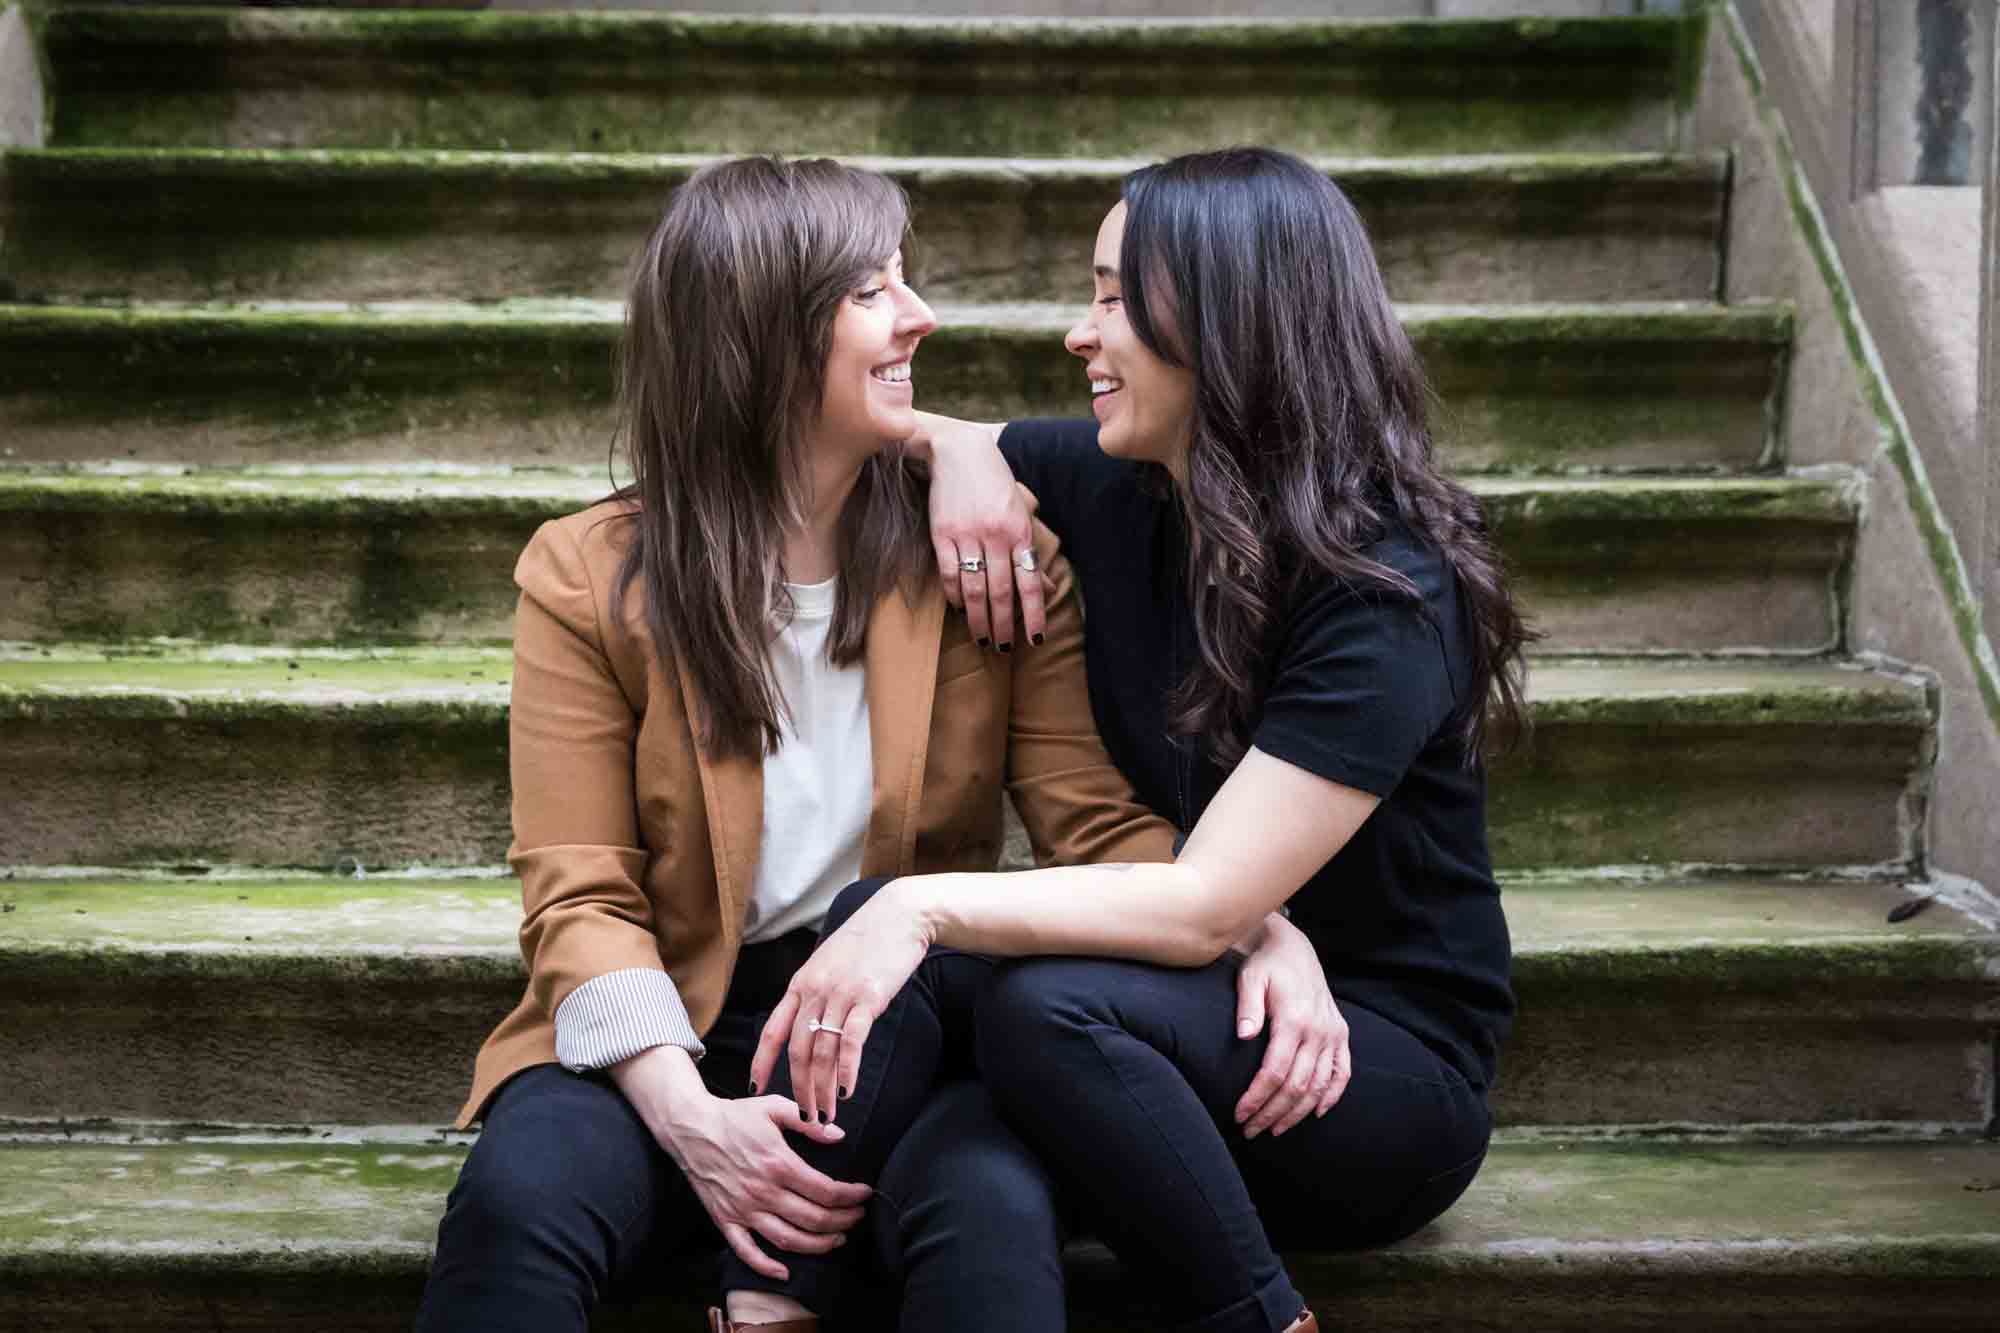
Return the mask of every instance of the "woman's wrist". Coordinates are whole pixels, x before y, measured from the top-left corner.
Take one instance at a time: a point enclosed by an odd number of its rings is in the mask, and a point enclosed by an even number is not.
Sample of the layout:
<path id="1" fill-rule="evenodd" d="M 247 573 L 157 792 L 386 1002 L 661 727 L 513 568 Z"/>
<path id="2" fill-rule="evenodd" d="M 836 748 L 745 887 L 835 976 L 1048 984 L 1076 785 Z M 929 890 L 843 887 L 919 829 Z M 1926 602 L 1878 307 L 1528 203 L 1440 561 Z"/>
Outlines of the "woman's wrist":
<path id="1" fill-rule="evenodd" d="M 942 875 L 933 874 L 898 878 L 886 883 L 876 896 L 885 909 L 912 923 L 926 949 L 938 943 L 940 929 L 943 925 L 942 896 L 936 890 Z"/>
<path id="2" fill-rule="evenodd" d="M 675 1137 L 713 1109 L 714 1096 L 708 1090 L 689 1051 L 675 1046 L 654 1047 L 610 1066 L 608 1073 L 655 1137 L 670 1148 Z"/>
<path id="3" fill-rule="evenodd" d="M 970 447 L 997 449 L 1005 423 L 975 422 L 918 410 L 919 431 L 904 443 L 905 452 L 914 458 L 936 464 L 941 456 L 948 456 Z"/>

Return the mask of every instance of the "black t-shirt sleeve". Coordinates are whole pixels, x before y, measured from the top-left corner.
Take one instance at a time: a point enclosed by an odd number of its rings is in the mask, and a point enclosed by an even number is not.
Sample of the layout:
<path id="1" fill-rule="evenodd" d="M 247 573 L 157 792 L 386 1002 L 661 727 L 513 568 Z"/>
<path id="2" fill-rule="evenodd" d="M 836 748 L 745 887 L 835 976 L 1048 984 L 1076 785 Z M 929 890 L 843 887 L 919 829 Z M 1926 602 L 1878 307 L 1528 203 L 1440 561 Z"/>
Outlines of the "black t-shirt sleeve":
<path id="1" fill-rule="evenodd" d="M 1258 749 L 1340 784 L 1386 798 L 1453 714 L 1457 704 L 1451 669 L 1440 634 L 1419 603 L 1374 590 L 1364 593 L 1333 585 L 1305 596 L 1289 621 L 1254 742 Z"/>
<path id="2" fill-rule="evenodd" d="M 1096 444 L 1097 424 L 1093 419 L 1028 419 L 1011 422 L 1003 429 L 999 447 L 1016 479 L 1034 493 L 1040 506 L 1036 515 L 1070 548 L 1078 536 L 1074 523 L 1088 512 L 1088 498 L 1120 465 L 1103 454 Z"/>

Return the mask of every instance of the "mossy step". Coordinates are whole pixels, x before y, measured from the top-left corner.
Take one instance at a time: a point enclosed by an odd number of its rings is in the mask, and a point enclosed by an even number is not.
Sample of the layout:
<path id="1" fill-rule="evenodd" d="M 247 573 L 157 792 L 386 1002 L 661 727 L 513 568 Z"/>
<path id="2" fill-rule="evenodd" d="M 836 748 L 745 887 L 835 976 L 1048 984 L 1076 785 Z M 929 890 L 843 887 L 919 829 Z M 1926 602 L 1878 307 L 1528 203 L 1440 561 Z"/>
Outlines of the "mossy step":
<path id="1" fill-rule="evenodd" d="M 348 857 L 368 866 L 498 864 L 509 841 L 505 718 L 510 661 L 504 648 L 349 652 L 168 647 L 142 654 L 14 646 L 0 658 L 0 865 L 167 865 L 218 863 L 329 867 Z M 1835 665 L 1770 661 L 1552 659 L 1536 663 L 1529 682 L 1537 728 L 1527 745 L 1493 770 L 1491 812 L 1495 863 L 1505 868 L 1692 862 L 1793 867 L 1907 865 L 1914 854 L 1908 830 L 1920 826 L 1931 708 L 1920 680 Z"/>
<path id="2" fill-rule="evenodd" d="M 1531 1328 L 1573 1333 L 1688 1327 L 1723 1330 L 1961 1333 L 1990 1328 L 2000 1251 L 1992 1191 L 2000 1175 L 2000 1145 L 1964 1140 L 1877 1142 L 1501 1139 L 1466 1196 L 1441 1220 L 1388 1249 L 1354 1253 L 1288 1252 L 1286 1265 L 1324 1322 L 1372 1330 Z M 30 1329 L 403 1329 L 414 1315 L 443 1203 L 466 1151 L 462 1142 L 397 1133 L 368 1136 L 197 1133 L 160 1137 L 109 1128 L 85 1141 L 26 1134 L 0 1147 L 0 1321 Z M 1073 1243 L 1065 1264 L 1078 1329 L 1096 1333 L 1133 1329 L 1136 1300 L 1101 1246 Z M 596 1329 L 695 1327 L 713 1281 L 712 1265 L 693 1259 L 659 1277 L 657 1302 L 606 1311 Z"/>
<path id="3" fill-rule="evenodd" d="M 0 1115 L 40 1119 L 116 1116 L 164 1119 L 449 1121 L 462 1097 L 466 1059 L 521 995 L 519 885 L 510 877 L 330 878 L 254 875 L 34 878 L 32 869 L 0 885 L 0 1042 L 11 1055 Z M 1911 890 L 1886 883 L 1533 877 L 1507 885 L 1521 1013 L 1495 1106 L 1505 1124 L 1919 1121 L 1982 1128 L 1988 1114 L 1993 1023 L 2000 1018 L 2000 935 L 1941 902 L 1897 925 L 1884 918 Z"/>
<path id="4" fill-rule="evenodd" d="M 517 594 L 511 578 L 516 558 L 539 522 L 585 507 L 611 490 L 603 471 L 307 472 L 249 469 L 184 473 L 113 471 L 0 470 L 0 640 L 115 640 L 156 636 L 244 642 L 341 643 L 496 641 L 508 636 Z M 1571 651 L 1767 649 L 1822 652 L 1837 643 L 1837 590 L 1859 511 L 1858 482 L 1843 473 L 1807 477 L 1470 478 L 1511 564 L 1519 593 L 1556 648 Z"/>
<path id="5" fill-rule="evenodd" d="M 621 297 L 629 264 L 673 190 L 709 158 L 676 155 L 454 152 L 20 149 L 0 159 L 0 287 L 18 300 L 499 299 L 527 296 Z M 1722 155 L 1630 154 L 1323 160 L 1361 211 L 1394 295 L 1406 301 L 1712 300 L 1716 292 L 1728 159 Z M 910 194 L 917 237 L 907 257 L 912 280 L 931 301 L 1063 300 L 1086 292 L 1097 223 L 1138 161 L 946 158 L 858 158 L 898 179 Z"/>
<path id="6" fill-rule="evenodd" d="M 1699 66 L 1701 18 L 1422 22 L 863 19 L 591 13 L 394 14 L 335 12 L 59 9 L 42 23 L 53 86 L 53 142 L 63 146 L 422 147 L 540 150 L 1098 156 L 1270 141 L 1301 151 L 1389 155 L 1541 150 L 1658 150 L 1675 148 Z"/>
<path id="7" fill-rule="evenodd" d="M 494 303 L 283 303 L 117 307 L 0 306 L 0 461 L 126 460 L 212 464 L 448 461 L 602 464 L 612 430 L 610 403 L 622 307 L 613 301 L 523 300 Z M 1772 427 L 1793 327 L 1789 307 L 1642 302 L 1636 305 L 1406 306 L 1400 310 L 1445 407 L 1437 431 L 1453 464 L 1464 469 L 1748 468 L 1776 458 Z M 1088 413 L 1082 365 L 1060 345 L 1081 304 L 940 305 L 940 328 L 917 353 L 918 403 L 930 409 L 983 419 Z"/>

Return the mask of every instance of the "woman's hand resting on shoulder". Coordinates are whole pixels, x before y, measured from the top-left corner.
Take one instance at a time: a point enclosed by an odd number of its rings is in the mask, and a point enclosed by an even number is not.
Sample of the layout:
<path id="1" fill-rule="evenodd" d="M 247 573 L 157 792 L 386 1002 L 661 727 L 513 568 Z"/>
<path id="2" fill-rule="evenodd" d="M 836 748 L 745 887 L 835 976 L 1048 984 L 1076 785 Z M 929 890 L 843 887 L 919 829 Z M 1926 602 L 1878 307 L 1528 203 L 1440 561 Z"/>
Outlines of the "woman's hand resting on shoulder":
<path id="1" fill-rule="evenodd" d="M 873 1024 L 923 961 L 931 942 L 921 921 L 898 900 L 892 880 L 822 940 L 793 977 L 786 992 L 768 1018 L 751 1066 L 752 1088 L 766 1088 L 781 1052 L 789 1050 L 793 1094 L 802 1115 L 811 1120 L 832 1121 L 839 1102 L 856 1088 L 863 1048 Z"/>
<path id="2" fill-rule="evenodd" d="M 986 644 L 1015 644 L 1017 601 L 1020 636 L 1031 641 L 1043 633 L 1046 592 L 1041 574 L 1015 565 L 1016 552 L 1032 550 L 1033 497 L 1016 483 L 997 447 L 1002 427 L 919 412 L 920 434 L 910 442 L 912 453 L 929 458 L 932 479 L 929 494 L 931 535 L 945 594 L 950 604 L 963 608 L 975 638 Z M 962 562 L 973 557 L 983 562 L 983 569 L 966 572 Z"/>
<path id="3" fill-rule="evenodd" d="M 873 1194 L 867 1185 L 837 1181 L 808 1165 L 785 1140 L 788 1131 L 822 1142 L 836 1142 L 845 1135 L 838 1127 L 805 1120 L 792 1100 L 777 1096 L 724 1099 L 708 1092 L 686 1051 L 664 1046 L 651 1049 L 611 1067 L 611 1074 L 660 1144 L 679 1167 L 733 1251 L 754 1271 L 780 1282 L 789 1277 L 787 1267 L 761 1250 L 755 1235 L 793 1253 L 824 1254 L 845 1242 L 845 1233 L 863 1218 L 862 1206 Z"/>
<path id="4" fill-rule="evenodd" d="M 1352 1072 L 1347 1026 L 1330 992 L 1316 951 L 1304 934 L 1280 916 L 1268 917 L 1238 976 L 1238 1037 L 1249 1041 L 1269 1024 L 1270 1038 L 1261 1067 L 1235 1108 L 1234 1117 L 1248 1139 L 1266 1131 L 1278 1136 L 1301 1122 L 1307 1114 L 1324 1115 L 1343 1094 Z"/>

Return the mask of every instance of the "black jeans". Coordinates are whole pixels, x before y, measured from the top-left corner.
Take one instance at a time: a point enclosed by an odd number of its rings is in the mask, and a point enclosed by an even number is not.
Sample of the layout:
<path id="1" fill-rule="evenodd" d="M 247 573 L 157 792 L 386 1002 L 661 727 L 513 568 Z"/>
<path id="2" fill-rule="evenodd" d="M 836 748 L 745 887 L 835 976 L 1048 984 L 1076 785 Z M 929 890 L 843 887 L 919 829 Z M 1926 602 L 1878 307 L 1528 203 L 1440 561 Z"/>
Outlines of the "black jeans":
<path id="1" fill-rule="evenodd" d="M 1181 1327 L 1203 1333 L 1273 1333 L 1291 1324 L 1304 1306 L 1273 1246 L 1350 1247 L 1383 1244 L 1409 1234 L 1446 1210 L 1466 1188 L 1482 1163 L 1492 1123 L 1485 1094 L 1414 1036 L 1364 1007 L 1340 1003 L 1350 1030 L 1353 1076 L 1342 1098 L 1323 1119 L 1310 1117 L 1283 1135 L 1246 1141 L 1232 1114 L 1266 1052 L 1267 1034 L 1243 1041 L 1234 1032 L 1238 960 L 1232 955 L 1199 970 L 1073 957 L 1025 960 L 996 968 L 975 1016 L 982 1076 L 1007 1119 L 1078 1194 L 1084 1217 Z"/>
<path id="2" fill-rule="evenodd" d="M 885 1286 L 905 1328 L 1041 1333 L 1062 1323 L 1061 1229 L 1049 1176 L 996 1113 L 982 1086 L 970 1081 L 973 1005 L 991 966 L 986 960 L 940 949 L 931 954 L 871 1031 L 854 1094 L 841 1108 L 842 1143 L 823 1146 L 793 1135 L 789 1143 L 811 1164 L 835 1178 L 875 1183 L 867 1219 L 843 1248 L 826 1257 L 796 1255 L 767 1246 L 792 1272 L 784 1284 L 756 1275 L 730 1253 L 723 1259 L 722 1288 L 784 1291 L 819 1313 L 838 1314 L 849 1294 L 879 1328 Z M 510 1079 L 488 1106 L 481 1135 L 448 1200 L 418 1328 L 422 1330 L 584 1330 L 590 1309 L 601 1299 L 644 1295 L 648 1279 L 673 1252 L 722 1243 L 690 1187 L 609 1078 L 543 1064 Z M 766 1015 L 812 947 L 810 934 L 744 948 L 721 1017 L 704 1039 L 703 1079 L 718 1096 L 747 1096 L 748 1066 Z M 830 932 L 881 883 L 867 880 L 843 892 L 826 924 Z M 789 1065 L 781 1058 L 771 1091 L 789 1095 Z M 858 1269 L 878 1290 L 849 1292 Z"/>

